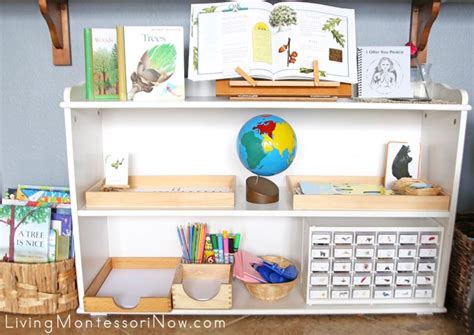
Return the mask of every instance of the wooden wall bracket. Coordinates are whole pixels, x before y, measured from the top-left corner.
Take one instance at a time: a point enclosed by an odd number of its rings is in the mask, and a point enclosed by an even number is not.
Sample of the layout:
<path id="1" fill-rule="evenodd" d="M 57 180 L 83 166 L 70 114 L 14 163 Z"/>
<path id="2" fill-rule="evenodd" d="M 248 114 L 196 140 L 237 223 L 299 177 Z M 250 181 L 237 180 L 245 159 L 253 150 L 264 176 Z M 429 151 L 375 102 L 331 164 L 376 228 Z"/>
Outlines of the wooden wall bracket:
<path id="1" fill-rule="evenodd" d="M 71 65 L 71 55 L 70 40 L 69 23 L 68 0 L 38 0 L 40 11 L 47 23 L 52 42 L 53 65 Z"/>
<path id="2" fill-rule="evenodd" d="M 412 0 L 410 30 L 410 40 L 418 49 L 418 54 L 417 59 L 418 63 L 422 64 L 426 63 L 427 57 L 427 48 L 428 40 L 431 28 L 439 13 L 441 5 L 441 0 Z M 416 66 L 416 60 L 412 58 L 412 66 Z"/>

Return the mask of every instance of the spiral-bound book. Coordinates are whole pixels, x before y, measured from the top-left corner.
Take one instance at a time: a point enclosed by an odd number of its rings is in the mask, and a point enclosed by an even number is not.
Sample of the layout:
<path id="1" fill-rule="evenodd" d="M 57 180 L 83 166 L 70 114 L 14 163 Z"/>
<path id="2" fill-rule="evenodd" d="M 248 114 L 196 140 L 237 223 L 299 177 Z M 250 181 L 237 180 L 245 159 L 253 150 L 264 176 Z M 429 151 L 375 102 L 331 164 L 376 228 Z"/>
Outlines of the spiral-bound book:
<path id="1" fill-rule="evenodd" d="M 376 98 L 380 97 L 387 98 L 412 98 L 413 94 L 410 81 L 410 51 L 409 47 L 359 47 L 357 51 L 358 65 L 358 96 L 364 98 Z"/>

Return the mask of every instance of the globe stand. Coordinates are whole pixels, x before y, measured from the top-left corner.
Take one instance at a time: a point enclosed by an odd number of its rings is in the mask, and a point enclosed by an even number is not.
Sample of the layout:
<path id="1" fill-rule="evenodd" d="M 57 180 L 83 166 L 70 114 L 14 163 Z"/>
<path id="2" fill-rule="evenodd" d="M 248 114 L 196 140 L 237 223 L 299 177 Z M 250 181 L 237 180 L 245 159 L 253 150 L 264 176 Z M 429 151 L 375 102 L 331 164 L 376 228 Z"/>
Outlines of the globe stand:
<path id="1" fill-rule="evenodd" d="M 265 204 L 274 203 L 279 201 L 279 190 L 276 184 L 270 180 L 266 178 L 257 176 L 252 176 L 246 179 L 246 200 L 251 203 L 260 204 Z"/>

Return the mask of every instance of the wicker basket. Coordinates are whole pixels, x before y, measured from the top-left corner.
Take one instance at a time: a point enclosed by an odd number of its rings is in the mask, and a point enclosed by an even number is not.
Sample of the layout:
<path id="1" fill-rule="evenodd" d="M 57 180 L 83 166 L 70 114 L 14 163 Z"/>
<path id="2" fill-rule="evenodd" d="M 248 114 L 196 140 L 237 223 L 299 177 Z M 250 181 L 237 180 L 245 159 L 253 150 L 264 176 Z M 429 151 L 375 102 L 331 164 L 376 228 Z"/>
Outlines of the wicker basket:
<path id="1" fill-rule="evenodd" d="M 78 295 L 76 287 L 76 275 L 75 271 L 74 260 L 66 260 L 54 263 L 36 264 L 13 263 L 0 262 L 0 312 L 16 313 L 21 314 L 52 314 L 64 312 L 72 309 L 76 309 L 78 305 Z"/>
<path id="2" fill-rule="evenodd" d="M 252 283 L 244 283 L 245 286 L 249 293 L 255 298 L 268 301 L 281 299 L 287 296 L 291 291 L 297 284 L 299 276 L 298 274 L 298 278 L 290 282 L 284 283 L 274 284 Z M 281 267 L 285 267 L 293 263 L 286 259 L 282 257 L 278 256 L 263 256 L 262 258 L 270 262 L 277 263 Z"/>
<path id="3" fill-rule="evenodd" d="M 469 215 L 462 215 L 458 216 L 457 224 L 455 228 L 448 283 L 447 300 L 446 305 L 453 316 L 462 321 L 468 333 L 471 334 L 474 332 L 474 298 L 472 295 L 471 290 L 474 284 L 474 240 L 468 238 L 474 236 L 474 214 Z"/>

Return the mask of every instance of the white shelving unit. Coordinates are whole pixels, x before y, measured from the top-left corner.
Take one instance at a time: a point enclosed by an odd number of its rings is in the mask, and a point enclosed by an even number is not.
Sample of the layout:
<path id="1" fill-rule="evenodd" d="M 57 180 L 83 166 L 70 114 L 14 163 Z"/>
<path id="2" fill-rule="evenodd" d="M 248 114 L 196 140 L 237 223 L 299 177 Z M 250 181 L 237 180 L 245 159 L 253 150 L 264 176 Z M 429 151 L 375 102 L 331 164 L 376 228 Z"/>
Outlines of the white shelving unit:
<path id="1" fill-rule="evenodd" d="M 435 98 L 452 102 L 435 104 L 387 103 L 364 103 L 345 100 L 334 103 L 314 102 L 234 102 L 213 97 L 213 88 L 187 82 L 187 94 L 193 96 L 182 102 L 150 103 L 84 101 L 84 86 L 66 88 L 62 105 L 65 113 L 69 176 L 72 200 L 77 274 L 80 305 L 78 312 L 84 313 L 82 296 L 109 257 L 175 257 L 181 254 L 175 226 L 192 222 L 207 222 L 212 230 L 228 229 L 242 233 L 241 248 L 257 254 L 276 254 L 292 259 L 302 266 L 308 246 L 304 244 L 303 227 L 306 220 L 315 220 L 320 224 L 341 220 L 347 224 L 368 218 L 379 221 L 380 227 L 397 224 L 416 227 L 420 220 L 434 221 L 444 229 L 439 258 L 439 275 L 436 285 L 436 296 L 433 301 L 406 305 L 383 303 L 306 305 L 303 281 L 286 299 L 272 303 L 262 302 L 252 298 L 238 281 L 234 281 L 233 308 L 229 310 L 172 310 L 172 314 L 309 314 L 390 313 L 432 313 L 445 311 L 444 301 L 458 192 L 467 113 L 470 109 L 466 92 L 437 84 L 434 90 Z M 285 179 L 285 175 L 338 175 L 383 176 L 384 172 L 386 143 L 395 140 L 420 142 L 423 147 L 421 177 L 441 185 L 451 196 L 450 209 L 445 211 L 335 211 L 293 210 Z M 236 208 L 227 210 L 201 209 L 170 209 L 144 210 L 87 208 L 84 195 L 86 190 L 103 178 L 103 153 L 114 150 L 130 151 L 130 175 L 237 175 Z M 296 159 L 287 171 L 272 178 L 280 187 L 280 202 L 272 205 L 254 205 L 246 202 L 243 185 L 249 173 L 240 163 L 235 149 L 238 130 L 250 117 L 266 113 L 275 114 L 290 122 L 299 138 Z M 102 314 L 113 314 L 105 309 Z"/>

